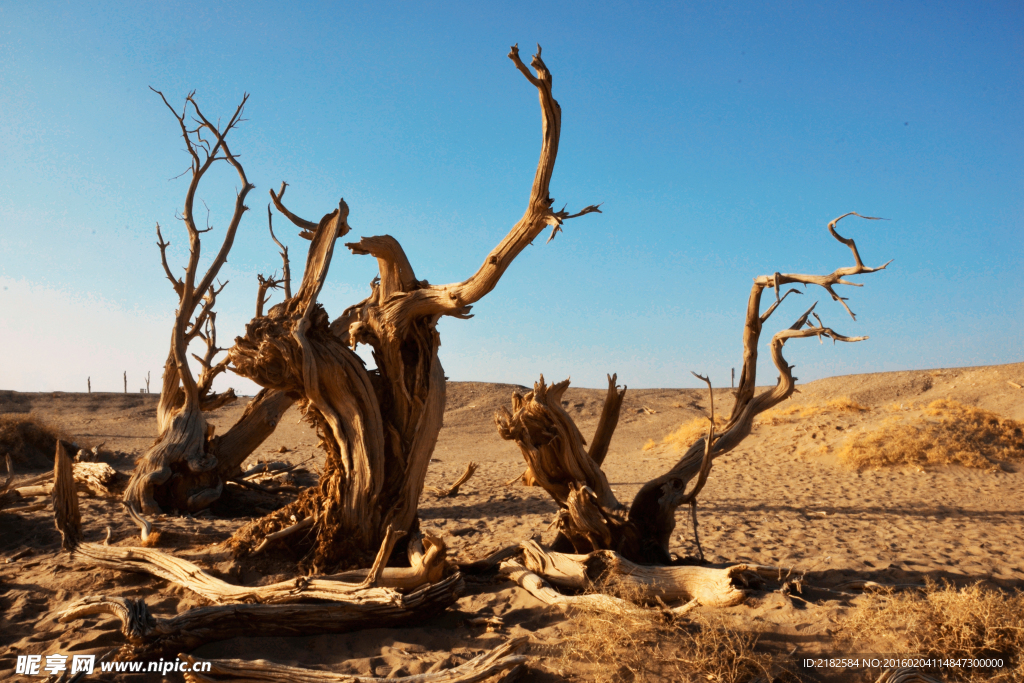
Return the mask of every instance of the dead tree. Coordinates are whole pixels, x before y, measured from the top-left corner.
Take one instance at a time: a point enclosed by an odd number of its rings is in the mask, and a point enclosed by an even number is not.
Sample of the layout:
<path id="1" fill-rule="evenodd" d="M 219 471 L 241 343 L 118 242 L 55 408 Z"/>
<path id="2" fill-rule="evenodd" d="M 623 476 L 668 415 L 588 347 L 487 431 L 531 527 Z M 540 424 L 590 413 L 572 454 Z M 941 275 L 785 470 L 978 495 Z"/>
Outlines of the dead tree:
<path id="1" fill-rule="evenodd" d="M 812 305 L 792 326 L 776 333 L 769 344 L 772 360 L 780 374 L 776 387 L 755 396 L 757 349 L 764 324 L 786 296 L 799 290 L 792 289 L 781 295 L 781 288 L 788 284 L 819 285 L 855 319 L 846 302 L 832 289 L 836 285 L 862 286 L 843 278 L 883 270 L 889 263 L 876 268 L 864 266 L 854 241 L 836 233 L 838 220 L 857 213 L 848 213 L 828 223 L 829 234 L 851 250 L 855 264 L 827 275 L 775 274 L 756 277 L 748 301 L 743 336 L 743 361 L 735 403 L 728 421 L 717 434 L 712 426 L 708 436 L 695 442 L 669 471 L 644 485 L 627 508 L 617 501 L 600 466 L 617 420 L 618 407 L 625 389 L 619 392 L 611 375 L 605 409 L 589 452 L 578 429 L 559 403 L 569 381 L 549 386 L 541 379 L 527 395 L 513 394 L 511 411 L 504 408 L 494 417 L 501 437 L 517 443 L 528 465 L 528 472 L 562 508 L 559 520 L 560 534 L 554 549 L 582 553 L 612 549 L 627 559 L 644 564 L 670 564 L 669 540 L 675 527 L 675 513 L 681 505 L 692 504 L 696 530 L 696 497 L 707 480 L 713 460 L 733 450 L 750 433 L 755 416 L 789 398 L 796 387 L 791 367 L 782 354 L 784 344 L 791 339 L 814 337 L 854 343 L 868 337 L 846 337 L 823 325 Z M 775 299 L 762 314 L 761 299 L 765 289 L 775 289 Z"/>
<path id="2" fill-rule="evenodd" d="M 276 208 L 312 240 L 302 281 L 295 295 L 252 321 L 228 354 L 234 371 L 275 392 L 300 396 L 307 419 L 315 425 L 328 458 L 319 485 L 303 493 L 295 503 L 241 530 L 234 540 L 241 548 L 254 548 L 267 536 L 302 519 L 313 518 L 312 530 L 287 539 L 315 572 L 340 565 L 363 566 L 378 546 L 388 525 L 407 533 L 416 531 L 418 502 L 441 425 L 445 401 L 445 375 L 437 356 L 440 342 L 436 326 L 442 315 L 468 319 L 472 305 L 492 290 L 511 263 L 547 226 L 555 236 L 566 219 L 599 210 L 591 205 L 577 214 L 553 210 L 549 186 L 557 154 L 562 113 L 551 92 L 551 76 L 538 51 L 532 61 L 536 76 L 524 65 L 515 45 L 508 56 L 539 93 L 543 124 L 542 149 L 526 212 L 470 278 L 458 283 L 437 286 L 417 278 L 399 242 L 391 236 L 366 237 L 345 245 L 355 254 L 375 256 L 380 271 L 368 297 L 331 322 L 317 298 L 330 266 L 336 239 L 349 232 L 348 207 L 344 202 L 317 223 L 299 218 L 282 204 L 285 186 L 271 195 Z M 378 369 L 369 372 L 352 349 L 358 344 L 370 345 Z"/>
<path id="3" fill-rule="evenodd" d="M 236 400 L 232 389 L 220 394 L 212 392 L 213 379 L 226 369 L 226 362 L 213 363 L 217 353 L 214 305 L 223 286 L 215 283 L 218 272 L 226 260 L 246 207 L 245 198 L 252 188 L 241 165 L 227 145 L 226 136 L 240 122 L 247 94 L 223 129 L 206 118 L 197 105 L 193 93 L 188 95 L 182 111 L 179 115 L 159 91 L 155 91 L 174 114 L 191 158 L 191 177 L 181 217 L 189 237 L 190 255 L 183 277 L 175 277 L 168 263 L 166 250 L 169 245 L 163 238 L 158 223 L 157 234 L 163 268 L 179 299 L 172 330 L 170 350 L 164 369 L 160 399 L 157 408 L 158 436 L 154 445 L 139 460 L 125 493 L 125 501 L 147 512 L 157 512 L 163 507 L 185 511 L 201 509 L 219 497 L 223 484 L 218 469 L 219 462 L 208 446 L 212 434 L 202 413 Z M 236 195 L 233 212 L 220 247 L 205 273 L 200 275 L 201 235 L 211 229 L 198 227 L 193 209 L 200 181 L 216 161 L 226 161 L 237 173 L 242 184 Z M 206 341 L 207 351 L 203 358 L 192 354 L 202 367 L 197 379 L 188 363 L 188 346 L 196 338 Z"/>

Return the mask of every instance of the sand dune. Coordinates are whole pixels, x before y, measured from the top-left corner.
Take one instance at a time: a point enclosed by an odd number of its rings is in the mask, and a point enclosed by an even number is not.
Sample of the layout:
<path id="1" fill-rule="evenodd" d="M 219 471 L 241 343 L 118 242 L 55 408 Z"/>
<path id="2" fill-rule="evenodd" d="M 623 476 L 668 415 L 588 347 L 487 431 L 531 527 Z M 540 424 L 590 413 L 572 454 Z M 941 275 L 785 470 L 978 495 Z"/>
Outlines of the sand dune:
<path id="1" fill-rule="evenodd" d="M 834 586 L 852 578 L 917 583 L 926 577 L 1024 588 L 1024 471 L 1020 462 L 986 470 L 960 467 L 902 468 L 856 471 L 836 460 L 843 441 L 877 428 L 897 411 L 914 420 L 931 400 L 949 399 L 1024 421 L 1024 363 L 1002 366 L 872 374 L 830 378 L 802 385 L 791 406 L 818 406 L 846 397 L 866 410 L 798 412 L 763 421 L 738 450 L 718 460 L 700 499 L 701 542 L 712 563 L 747 561 L 812 571 L 819 586 Z M 281 663 L 396 676 L 434 670 L 462 662 L 510 635 L 529 635 L 534 680 L 591 680 L 600 670 L 582 662 L 570 666 L 549 652 L 563 636 L 564 618 L 510 583 L 472 583 L 456 609 L 419 628 L 365 631 L 349 635 L 281 639 L 239 638 L 201 647 L 197 654 L 208 657 L 269 658 Z M 151 609 L 166 616 L 204 603 L 201 598 L 158 579 L 75 566 L 59 553 L 59 539 L 48 510 L 17 515 L 0 512 L 0 678 L 12 676 L 17 654 L 100 653 L 123 642 L 111 619 L 94 617 L 72 626 L 58 625 L 52 615 L 68 602 L 88 594 L 148 595 Z M 427 487 L 450 484 L 472 460 L 481 466 L 457 496 L 441 499 L 424 493 L 420 508 L 423 527 L 442 536 L 458 560 L 472 559 L 540 533 L 546 540 L 556 507 L 541 489 L 506 484 L 524 470 L 517 447 L 498 438 L 492 416 L 517 386 L 457 381 L 449 384 L 445 422 L 426 481 Z M 27 393 L 0 392 L 0 413 L 33 415 L 54 424 L 83 446 L 104 442 L 112 465 L 125 472 L 154 439 L 156 395 Z M 629 390 L 604 468 L 619 499 L 628 502 L 644 482 L 668 469 L 681 453 L 668 445 L 649 447 L 682 424 L 708 414 L 708 392 L 694 389 Z M 765 643 L 813 654 L 831 652 L 833 624 L 857 601 L 821 600 L 801 608 L 771 592 L 725 612 L 740 624 L 755 624 L 767 634 Z M 225 538 L 243 522 L 227 505 L 211 516 L 158 519 L 176 553 L 184 553 Z M 296 461 L 314 472 L 322 461 L 313 434 L 292 408 L 270 439 L 249 459 Z M 83 498 L 82 511 L 87 540 L 99 541 L 109 525 L 118 544 L 137 543 L 136 532 L 117 506 L 104 499 Z M 596 427 L 605 391 L 570 388 L 563 403 L 588 439 Z M 689 520 L 681 514 L 671 549 L 681 556 L 695 552 Z M 479 615 L 504 617 L 505 628 L 497 634 L 464 623 L 467 618 Z M 231 425 L 245 406 L 243 401 L 212 414 L 219 432 Z M 716 392 L 716 411 L 727 412 L 733 400 L 730 390 Z"/>

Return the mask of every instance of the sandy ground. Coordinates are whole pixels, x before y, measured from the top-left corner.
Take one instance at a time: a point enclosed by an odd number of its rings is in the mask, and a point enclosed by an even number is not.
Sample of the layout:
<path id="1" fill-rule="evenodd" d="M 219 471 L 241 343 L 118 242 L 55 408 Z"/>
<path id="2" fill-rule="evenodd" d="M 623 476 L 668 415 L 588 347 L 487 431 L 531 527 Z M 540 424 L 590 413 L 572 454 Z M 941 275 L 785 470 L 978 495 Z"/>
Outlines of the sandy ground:
<path id="1" fill-rule="evenodd" d="M 877 426 L 897 409 L 912 413 L 932 400 L 948 398 L 1024 421 L 1024 389 L 1024 363 L 1002 366 L 844 376 L 801 385 L 794 402 L 811 405 L 846 396 L 870 409 L 861 413 L 826 413 L 759 426 L 737 451 L 717 460 L 700 502 L 701 540 L 709 560 L 719 565 L 745 561 L 809 570 L 817 585 L 830 586 L 855 578 L 904 583 L 920 583 L 926 578 L 1024 588 L 1024 469 L 1012 464 L 994 472 L 954 467 L 856 472 L 837 462 L 834 454 L 844 440 Z M 564 618 L 509 582 L 471 581 L 456 607 L 422 627 L 279 639 L 243 638 L 203 646 L 195 654 L 206 657 L 270 658 L 275 662 L 381 676 L 418 673 L 456 664 L 512 635 L 530 636 L 530 680 L 591 680 L 606 672 L 551 655 L 564 635 Z M 64 626 L 53 615 L 67 604 L 85 595 L 146 596 L 151 611 L 165 617 L 205 603 L 201 598 L 156 578 L 78 566 L 62 554 L 49 510 L 18 515 L 0 512 L 0 679 L 12 677 L 17 654 L 100 654 L 124 642 L 113 620 L 100 616 Z M 450 484 L 472 460 L 481 466 L 457 497 L 440 499 L 425 493 L 419 506 L 423 527 L 442 537 L 457 560 L 470 560 L 536 534 L 548 540 L 556 506 L 541 489 L 506 484 L 524 470 L 518 448 L 498 437 L 492 418 L 517 386 L 450 382 L 445 422 L 425 485 Z M 133 394 L 26 394 L 0 391 L 0 413 L 30 413 L 54 424 L 85 446 L 105 442 L 111 464 L 125 472 L 154 439 L 156 396 Z M 681 454 L 669 448 L 643 449 L 644 444 L 707 412 L 706 390 L 651 389 L 627 391 L 620 422 L 604 467 L 619 499 L 628 502 L 644 482 L 667 470 Z M 804 656 L 839 654 L 831 638 L 837 621 L 858 599 L 818 599 L 804 605 L 767 591 L 726 612 L 731 619 L 764 632 L 763 645 Z M 208 516 L 157 519 L 170 547 L 183 555 L 224 538 L 248 519 L 227 507 Z M 250 459 L 299 462 L 314 472 L 322 460 L 313 434 L 292 409 L 277 430 Z M 110 500 L 82 498 L 86 540 L 101 541 L 108 525 L 117 544 L 137 543 L 135 530 Z M 587 438 L 595 429 L 605 391 L 569 388 L 564 404 Z M 680 513 L 672 550 L 683 556 L 695 552 L 688 515 Z M 243 400 L 211 415 L 220 433 L 234 422 L 245 406 Z M 464 623 L 471 616 L 502 616 L 506 626 L 495 634 Z M 720 390 L 715 409 L 726 413 L 732 402 L 731 391 Z M 869 680 L 866 672 L 849 672 L 832 680 Z"/>

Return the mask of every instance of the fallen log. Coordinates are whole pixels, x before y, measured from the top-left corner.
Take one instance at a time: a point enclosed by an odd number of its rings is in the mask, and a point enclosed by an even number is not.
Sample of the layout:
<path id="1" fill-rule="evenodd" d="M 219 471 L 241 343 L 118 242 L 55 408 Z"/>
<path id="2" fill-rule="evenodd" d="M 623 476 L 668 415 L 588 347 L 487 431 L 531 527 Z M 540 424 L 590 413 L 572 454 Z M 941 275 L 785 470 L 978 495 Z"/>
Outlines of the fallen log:
<path id="1" fill-rule="evenodd" d="M 264 660 L 249 661 L 239 660 L 210 660 L 179 654 L 179 659 L 188 663 L 189 672 L 184 675 L 188 683 L 210 683 L 220 681 L 242 681 L 256 683 L 293 683 L 300 681 L 311 683 L 475 683 L 522 664 L 527 660 L 525 656 L 517 654 L 525 645 L 528 640 L 525 636 L 509 640 L 490 651 L 481 654 L 462 664 L 450 669 L 396 678 L 384 678 L 346 674 L 281 665 Z M 204 669 L 203 664 L 210 665 L 209 671 L 198 672 Z"/>
<path id="2" fill-rule="evenodd" d="M 130 646 L 118 656 L 136 659 L 158 657 L 190 651 L 204 644 L 240 636 L 284 637 L 326 633 L 344 633 L 366 628 L 398 627 L 417 623 L 438 614 L 455 602 L 464 589 L 464 582 L 460 574 L 456 574 L 407 594 L 380 588 L 365 589 L 357 601 L 337 594 L 331 602 L 279 604 L 230 604 L 195 608 L 168 619 L 157 618 L 150 614 L 144 599 L 100 596 L 87 597 L 76 602 L 57 615 L 59 623 L 68 623 L 95 614 L 111 614 L 121 621 L 122 631 Z"/>
<path id="3" fill-rule="evenodd" d="M 629 611 L 640 609 L 635 605 L 623 599 L 601 593 L 597 593 L 581 595 L 564 595 L 555 590 L 537 574 L 529 570 L 516 560 L 511 559 L 501 562 L 499 572 L 518 584 L 532 595 L 546 604 L 564 609 L 573 607 L 577 608 L 620 613 L 625 610 Z"/>
<path id="4" fill-rule="evenodd" d="M 119 495 L 113 488 L 119 478 L 123 477 L 107 463 L 97 462 L 74 462 L 73 467 L 73 477 L 76 487 L 99 497 L 110 497 Z M 52 470 L 22 482 L 14 489 L 24 498 L 47 496 L 51 495 L 54 484 L 54 476 Z"/>
<path id="5" fill-rule="evenodd" d="M 721 568 L 692 565 L 666 566 L 646 566 L 636 564 L 612 551 L 600 550 L 584 555 L 574 555 L 545 551 L 533 540 L 521 543 L 524 566 L 557 586 L 577 590 L 583 590 L 610 583 L 630 595 L 636 595 L 646 601 L 662 600 L 666 602 L 696 600 L 702 605 L 713 607 L 726 607 L 742 603 L 750 593 L 750 589 L 762 584 L 756 566 L 742 564 Z"/>
<path id="6" fill-rule="evenodd" d="M 389 529 L 373 567 L 329 576 L 302 577 L 264 586 L 249 587 L 232 584 L 219 579 L 191 562 L 148 547 L 125 547 L 88 543 L 78 545 L 72 556 L 75 560 L 112 568 L 149 574 L 184 587 L 217 604 L 248 602 L 268 604 L 289 603 L 312 600 L 351 600 L 374 599 L 397 595 L 396 590 L 413 590 L 427 584 L 438 584 L 451 569 L 445 558 L 446 547 L 440 540 L 427 536 L 427 552 L 417 552 L 415 542 L 409 544 L 411 567 L 384 567 L 400 535 Z"/>

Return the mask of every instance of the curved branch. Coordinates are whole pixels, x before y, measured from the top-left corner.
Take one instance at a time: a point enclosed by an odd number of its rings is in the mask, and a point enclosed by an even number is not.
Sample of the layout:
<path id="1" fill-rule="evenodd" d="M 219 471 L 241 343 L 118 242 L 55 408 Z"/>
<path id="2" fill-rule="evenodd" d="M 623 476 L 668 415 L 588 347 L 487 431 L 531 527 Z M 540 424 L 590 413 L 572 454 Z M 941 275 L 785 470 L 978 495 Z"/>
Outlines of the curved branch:
<path id="1" fill-rule="evenodd" d="M 355 255 L 371 255 L 377 259 L 380 276 L 380 301 L 385 302 L 396 294 L 413 291 L 424 284 L 417 280 L 413 269 L 404 250 L 396 239 L 387 234 L 382 236 L 362 237 L 358 242 L 345 244 Z"/>
<path id="2" fill-rule="evenodd" d="M 487 257 L 477 272 L 462 282 L 431 286 L 421 281 L 407 297 L 395 302 L 395 311 L 382 311 L 386 324 L 393 324 L 399 331 L 416 319 L 442 315 L 457 317 L 468 317 L 472 305 L 493 290 L 504 273 L 517 256 L 547 227 L 552 226 L 552 237 L 565 220 L 590 213 L 601 212 L 597 206 L 590 206 L 575 214 L 552 210 L 553 200 L 548 193 L 558 150 L 562 110 L 552 94 L 552 75 L 540 57 L 540 47 L 531 61 L 537 75 L 532 74 L 519 57 L 518 46 L 513 46 L 508 56 L 529 82 L 537 88 L 542 114 L 542 146 L 527 208 L 523 216 Z M 410 267 L 405 274 L 405 266 L 395 258 L 385 259 L 386 269 L 398 269 L 408 290 L 415 278 Z M 372 253 L 380 258 L 365 242 L 385 238 L 365 238 L 361 242 L 351 246 L 356 253 Z M 382 269 L 382 281 L 387 279 Z"/>
<path id="3" fill-rule="evenodd" d="M 288 299 L 292 297 L 291 288 L 291 280 L 290 261 L 288 251 L 288 247 L 282 244 L 276 237 L 273 230 L 272 221 L 272 215 L 269 203 L 267 208 L 268 220 L 268 226 L 272 239 L 279 248 L 283 263 L 282 277 L 282 281 L 284 289 L 284 298 Z M 283 185 L 281 193 L 283 195 Z"/>
<path id="4" fill-rule="evenodd" d="M 274 206 L 295 225 L 301 229 L 299 236 L 308 240 L 312 240 L 318 224 L 301 218 L 293 213 L 284 206 L 282 200 L 288 184 L 282 180 L 281 188 L 276 195 L 272 189 L 269 190 Z"/>

